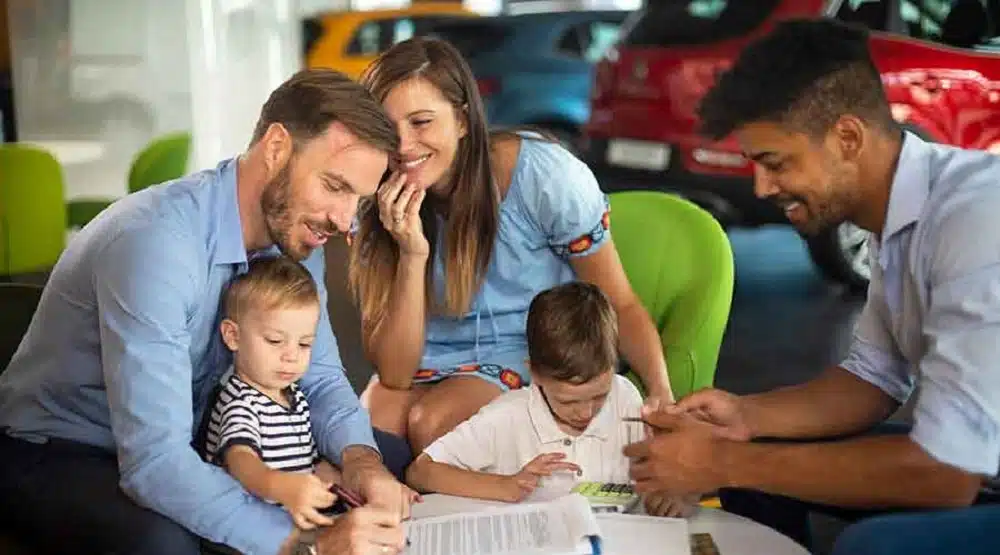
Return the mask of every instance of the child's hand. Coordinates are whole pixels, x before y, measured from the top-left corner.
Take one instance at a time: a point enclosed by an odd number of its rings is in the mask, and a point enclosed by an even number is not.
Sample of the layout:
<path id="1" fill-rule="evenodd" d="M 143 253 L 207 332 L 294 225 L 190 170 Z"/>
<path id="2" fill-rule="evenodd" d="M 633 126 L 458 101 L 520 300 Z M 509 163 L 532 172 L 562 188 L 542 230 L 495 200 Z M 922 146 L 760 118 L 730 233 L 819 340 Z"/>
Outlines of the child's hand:
<path id="1" fill-rule="evenodd" d="M 643 500 L 647 514 L 654 516 L 659 516 L 685 518 L 692 516 L 700 499 L 700 495 L 691 495 L 683 496 L 664 493 L 652 493 L 644 496 Z"/>
<path id="2" fill-rule="evenodd" d="M 508 477 L 508 492 L 505 500 L 512 502 L 519 502 L 532 493 L 538 486 L 540 479 L 558 471 L 570 471 L 576 473 L 580 472 L 579 466 L 574 463 L 565 461 L 565 454 L 556 452 L 541 454 L 530 461 L 516 474 Z"/>
<path id="3" fill-rule="evenodd" d="M 316 464 L 314 470 L 314 474 L 323 482 L 327 484 L 342 483 L 342 474 L 337 468 L 324 459 L 320 459 Z"/>
<path id="4" fill-rule="evenodd" d="M 308 530 L 318 526 L 327 526 L 333 524 L 333 519 L 319 513 L 319 509 L 324 509 L 331 506 L 336 500 L 336 496 L 329 491 L 331 484 L 325 483 L 314 474 L 281 472 L 275 474 L 273 489 L 275 501 L 280 502 L 291 515 L 296 525 L 303 530 Z"/>

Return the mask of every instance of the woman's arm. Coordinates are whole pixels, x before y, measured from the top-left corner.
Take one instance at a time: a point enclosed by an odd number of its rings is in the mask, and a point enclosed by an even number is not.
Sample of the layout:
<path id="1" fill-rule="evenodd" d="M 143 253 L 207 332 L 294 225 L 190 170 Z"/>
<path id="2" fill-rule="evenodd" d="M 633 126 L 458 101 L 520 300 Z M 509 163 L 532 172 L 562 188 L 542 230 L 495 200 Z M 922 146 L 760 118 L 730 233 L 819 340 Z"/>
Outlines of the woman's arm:
<path id="1" fill-rule="evenodd" d="M 671 403 L 674 399 L 668 376 L 668 372 L 658 333 L 647 311 L 631 288 L 612 239 L 608 239 L 605 244 L 589 255 L 570 258 L 570 263 L 580 279 L 597 285 L 609 298 L 619 318 L 620 346 L 625 359 L 637 373 L 645 386 L 649 395 Z"/>
<path id="2" fill-rule="evenodd" d="M 368 315 L 363 322 L 362 340 L 366 354 L 376 367 L 380 381 L 386 387 L 392 389 L 409 389 L 422 356 L 425 334 L 426 308 L 426 278 L 425 274 L 428 257 L 427 253 L 402 253 L 397 263 L 396 272 L 389 296 L 385 314 L 381 315 Z M 372 321 L 377 316 L 382 319 L 376 323 Z"/>

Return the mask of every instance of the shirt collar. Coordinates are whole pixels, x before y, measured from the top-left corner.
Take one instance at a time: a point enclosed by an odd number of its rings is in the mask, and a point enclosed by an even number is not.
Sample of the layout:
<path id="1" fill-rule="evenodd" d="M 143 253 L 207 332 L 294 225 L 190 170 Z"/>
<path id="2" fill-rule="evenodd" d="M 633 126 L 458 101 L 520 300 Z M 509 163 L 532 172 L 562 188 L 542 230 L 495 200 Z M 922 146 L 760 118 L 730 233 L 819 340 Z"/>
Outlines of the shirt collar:
<path id="1" fill-rule="evenodd" d="M 930 183 L 928 162 L 931 145 L 912 133 L 904 131 L 903 143 L 891 187 L 886 217 L 879 242 L 884 243 L 911 224 L 918 220 L 929 194 Z"/>
<path id="2" fill-rule="evenodd" d="M 540 443 L 544 444 L 564 441 L 570 435 L 560 429 L 537 385 L 533 383 L 529 387 L 529 394 L 528 411 L 530 420 Z M 605 441 L 609 438 L 610 432 L 609 420 L 611 419 L 609 406 L 615 393 L 614 383 L 604 405 L 585 431 L 579 437 L 590 437 Z"/>
<path id="3" fill-rule="evenodd" d="M 238 157 L 221 162 L 218 166 L 219 186 L 215 212 L 218 216 L 216 227 L 216 244 L 212 259 L 214 264 L 245 264 L 248 260 L 243 236 L 239 210 L 237 191 L 237 177 Z"/>

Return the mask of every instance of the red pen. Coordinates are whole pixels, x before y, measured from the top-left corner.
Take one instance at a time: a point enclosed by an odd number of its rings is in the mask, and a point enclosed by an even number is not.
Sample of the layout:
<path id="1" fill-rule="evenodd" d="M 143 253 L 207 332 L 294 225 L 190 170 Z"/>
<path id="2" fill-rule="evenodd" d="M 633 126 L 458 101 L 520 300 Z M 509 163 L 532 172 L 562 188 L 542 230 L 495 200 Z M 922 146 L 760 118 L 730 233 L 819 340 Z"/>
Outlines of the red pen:
<path id="1" fill-rule="evenodd" d="M 364 502 L 359 495 L 344 488 L 338 484 L 334 483 L 332 486 L 330 491 L 336 495 L 350 508 L 357 508 L 363 506 Z"/>

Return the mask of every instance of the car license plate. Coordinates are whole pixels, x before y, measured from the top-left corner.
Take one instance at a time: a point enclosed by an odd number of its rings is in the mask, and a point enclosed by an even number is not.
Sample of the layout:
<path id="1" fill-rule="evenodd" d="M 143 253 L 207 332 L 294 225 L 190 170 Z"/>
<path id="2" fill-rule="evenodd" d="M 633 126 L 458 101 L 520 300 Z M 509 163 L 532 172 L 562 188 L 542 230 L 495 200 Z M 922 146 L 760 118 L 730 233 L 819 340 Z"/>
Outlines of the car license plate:
<path id="1" fill-rule="evenodd" d="M 608 144 L 606 159 L 609 164 L 629 168 L 656 171 L 665 171 L 669 167 L 671 150 L 669 145 L 654 142 L 625 139 L 611 139 Z"/>

